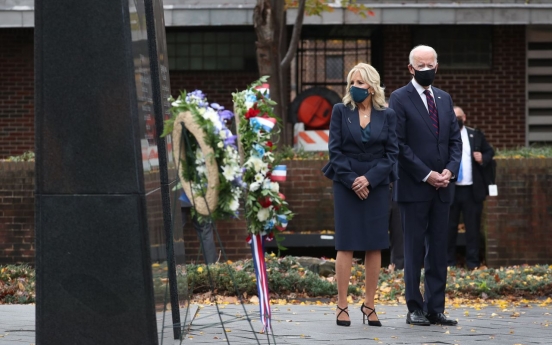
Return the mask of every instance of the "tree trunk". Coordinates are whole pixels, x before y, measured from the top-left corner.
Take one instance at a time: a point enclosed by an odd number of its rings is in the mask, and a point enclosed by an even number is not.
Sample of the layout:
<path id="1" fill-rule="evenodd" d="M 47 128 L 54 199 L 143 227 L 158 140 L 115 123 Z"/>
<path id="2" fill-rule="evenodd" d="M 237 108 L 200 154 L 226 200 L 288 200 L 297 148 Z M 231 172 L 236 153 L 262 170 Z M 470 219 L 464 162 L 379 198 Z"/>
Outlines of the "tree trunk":
<path id="1" fill-rule="evenodd" d="M 257 4 L 254 10 L 254 26 L 257 36 L 256 46 L 258 67 L 260 76 L 267 75 L 271 77 L 268 81 L 270 85 L 270 97 L 278 104 L 275 108 L 275 114 L 281 118 L 282 122 L 282 130 L 281 141 L 279 147 L 292 144 L 292 127 L 288 120 L 287 108 L 288 100 L 288 90 L 286 82 L 288 80 L 290 63 L 295 54 L 301 31 L 306 0 L 300 0 L 299 2 L 297 19 L 295 23 L 291 45 L 288 46 L 287 41 L 285 17 L 285 2 L 282 0 L 257 0 Z"/>
<path id="2" fill-rule="evenodd" d="M 268 75 L 272 75 L 271 54 L 271 49 L 273 44 L 274 32 L 272 13 L 272 8 L 270 0 L 258 0 L 254 12 L 253 20 L 254 22 L 254 27 L 257 35 L 256 48 L 258 68 L 260 76 Z"/>

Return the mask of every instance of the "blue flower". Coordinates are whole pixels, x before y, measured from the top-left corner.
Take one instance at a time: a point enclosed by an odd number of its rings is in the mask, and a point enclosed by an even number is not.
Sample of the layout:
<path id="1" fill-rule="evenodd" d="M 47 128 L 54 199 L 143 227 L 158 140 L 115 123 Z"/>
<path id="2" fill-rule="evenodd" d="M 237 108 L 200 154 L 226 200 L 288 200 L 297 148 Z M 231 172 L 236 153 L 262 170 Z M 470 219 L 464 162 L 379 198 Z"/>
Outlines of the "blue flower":
<path id="1" fill-rule="evenodd" d="M 264 226 L 264 230 L 270 230 L 274 227 L 275 223 L 273 219 L 272 219 L 268 221 L 267 222 Z"/>
<path id="2" fill-rule="evenodd" d="M 233 147 L 236 147 L 236 142 L 237 136 L 235 135 L 230 135 L 232 136 L 228 136 L 224 141 L 225 146 L 229 145 Z"/>
<path id="3" fill-rule="evenodd" d="M 223 106 L 221 110 L 219 110 L 219 115 L 222 120 L 229 120 L 233 119 L 234 115 L 231 111 L 227 110 L 222 110 L 224 109 Z"/>
<path id="4" fill-rule="evenodd" d="M 262 158 L 264 156 L 265 152 L 265 151 L 264 147 L 258 144 L 254 144 L 253 147 L 253 148 L 256 152 L 258 157 Z"/>
<path id="5" fill-rule="evenodd" d="M 260 123 L 258 122 L 251 122 L 250 120 L 250 124 L 252 128 L 252 130 L 256 133 L 258 133 L 260 131 L 262 127 Z"/>
<path id="6" fill-rule="evenodd" d="M 205 94 L 200 90 L 196 90 L 192 92 L 191 92 L 186 95 L 186 102 L 189 103 L 194 103 L 198 105 L 198 106 L 202 108 L 206 108 L 208 105 Z"/>
<path id="7" fill-rule="evenodd" d="M 224 107 L 219 105 L 218 103 L 212 103 L 210 104 L 211 108 L 212 108 L 218 112 L 219 111 L 225 110 L 224 109 Z"/>

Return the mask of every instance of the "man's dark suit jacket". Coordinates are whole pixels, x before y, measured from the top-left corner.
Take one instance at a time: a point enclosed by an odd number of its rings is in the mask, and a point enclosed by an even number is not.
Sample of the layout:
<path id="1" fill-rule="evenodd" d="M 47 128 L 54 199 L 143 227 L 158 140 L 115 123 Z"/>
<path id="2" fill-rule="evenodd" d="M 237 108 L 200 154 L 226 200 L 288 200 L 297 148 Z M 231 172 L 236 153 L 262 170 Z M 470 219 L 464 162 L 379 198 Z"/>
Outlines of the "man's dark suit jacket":
<path id="1" fill-rule="evenodd" d="M 405 86 L 393 92 L 389 101 L 389 107 L 395 111 L 397 118 L 397 134 L 399 145 L 399 179 L 395 184 L 395 192 L 394 197 L 397 202 L 415 202 L 432 200 L 436 193 L 435 188 L 422 180 L 433 170 L 440 173 L 446 168 L 453 174 L 453 179 L 458 174 L 462 150 L 462 142 L 450 95 L 442 90 L 432 86 L 439 122 L 439 136 L 437 137 L 429 117 L 428 111 L 413 84 L 411 82 Z M 438 192 L 441 202 L 452 202 L 451 188 L 439 188 Z"/>
<path id="2" fill-rule="evenodd" d="M 487 141 L 482 132 L 477 133 L 474 129 L 466 126 L 471 149 L 472 171 L 473 189 L 473 197 L 475 202 L 483 202 L 488 194 L 488 187 L 485 183 L 484 178 L 484 170 L 491 162 L 494 156 L 494 150 Z M 477 151 L 482 153 L 483 164 L 482 165 L 476 162 L 473 156 L 475 150 L 477 136 L 480 136 L 480 147 Z"/>

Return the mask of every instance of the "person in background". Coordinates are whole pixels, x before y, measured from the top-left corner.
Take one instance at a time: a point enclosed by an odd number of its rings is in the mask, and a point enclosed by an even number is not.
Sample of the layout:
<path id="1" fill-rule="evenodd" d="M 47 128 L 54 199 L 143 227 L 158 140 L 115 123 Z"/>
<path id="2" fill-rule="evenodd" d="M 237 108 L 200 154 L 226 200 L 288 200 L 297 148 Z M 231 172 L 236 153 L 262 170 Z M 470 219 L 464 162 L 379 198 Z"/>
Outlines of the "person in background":
<path id="1" fill-rule="evenodd" d="M 404 269 L 404 246 L 403 231 L 401 222 L 400 209 L 398 203 L 393 198 L 393 183 L 391 183 L 389 187 L 390 196 L 389 205 L 389 224 L 390 246 L 390 262 L 389 269 L 391 271 Z M 385 106 L 388 107 L 388 100 L 386 100 Z M 396 164 L 395 169 L 399 168 Z"/>
<path id="2" fill-rule="evenodd" d="M 365 252 L 365 299 L 360 309 L 363 314 L 363 324 L 367 318 L 369 326 L 381 326 L 375 310 L 374 300 L 381 266 L 381 250 L 389 247 L 388 222 L 389 184 L 396 179 L 395 167 L 398 151 L 395 129 L 396 120 L 394 111 L 385 107 L 384 91 L 380 84 L 380 75 L 370 64 L 360 63 L 351 69 L 347 77 L 347 93 L 343 98 L 343 102 L 335 105 L 332 112 L 329 137 L 329 149 L 330 161 L 322 170 L 325 176 L 333 181 L 336 261 L 336 277 L 338 289 L 338 296 L 336 322 L 338 326 L 350 326 L 347 298 L 354 250 Z"/>
<path id="3" fill-rule="evenodd" d="M 390 252 L 390 264 L 389 269 L 394 270 L 400 270 L 404 269 L 404 238 L 401 220 L 400 208 L 397 202 L 393 198 L 393 182 L 390 185 L 389 217 Z"/>
<path id="4" fill-rule="evenodd" d="M 214 238 L 213 224 L 211 220 L 207 220 L 203 221 L 198 219 L 197 216 L 191 216 L 192 224 L 197 234 L 201 246 L 201 250 L 206 264 L 211 264 L 216 263 L 218 258 Z M 190 212 L 192 205 L 186 194 L 182 191 L 181 195 L 179 199 L 181 204 L 181 214 L 183 227 L 187 221 L 187 216 Z"/>
<path id="5" fill-rule="evenodd" d="M 466 250 L 466 265 L 469 270 L 480 266 L 479 246 L 480 242 L 480 228 L 483 202 L 488 194 L 488 187 L 485 183 L 483 170 L 492 160 L 494 156 L 494 151 L 481 131 L 465 126 L 466 116 L 462 108 L 455 106 L 454 110 L 460 129 L 462 141 L 462 159 L 456 183 L 451 186 L 454 192 L 454 197 L 450 208 L 449 223 L 448 266 L 456 266 L 456 246 L 459 220 L 462 213 L 465 228 Z"/>
<path id="6" fill-rule="evenodd" d="M 456 320 L 448 319 L 444 313 L 445 305 L 445 292 L 447 277 L 447 264 L 448 226 L 451 197 L 449 183 L 458 174 L 462 150 L 462 143 L 451 96 L 442 90 L 432 86 L 438 66 L 437 54 L 433 48 L 424 45 L 415 47 L 410 53 L 408 69 L 413 78 L 410 83 L 392 92 L 388 106 L 395 111 L 397 118 L 397 135 L 399 147 L 399 179 L 394 183 L 395 199 L 399 204 L 404 234 L 405 267 L 404 271 L 406 300 L 408 311 L 406 319 L 407 324 L 426 326 L 431 324 L 456 325 Z M 420 290 L 421 270 L 424 266 L 424 297 Z"/>

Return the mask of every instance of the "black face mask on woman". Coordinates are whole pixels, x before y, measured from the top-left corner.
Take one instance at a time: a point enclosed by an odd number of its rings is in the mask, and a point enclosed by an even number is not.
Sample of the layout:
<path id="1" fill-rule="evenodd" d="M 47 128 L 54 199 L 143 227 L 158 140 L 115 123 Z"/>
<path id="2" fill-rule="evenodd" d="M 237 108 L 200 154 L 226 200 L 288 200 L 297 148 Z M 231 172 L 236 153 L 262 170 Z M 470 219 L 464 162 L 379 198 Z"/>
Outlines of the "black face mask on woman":
<path id="1" fill-rule="evenodd" d="M 435 69 L 429 69 L 421 71 L 415 70 L 414 68 L 414 77 L 415 79 L 420 85 L 425 87 L 429 86 L 433 83 L 435 76 Z"/>

